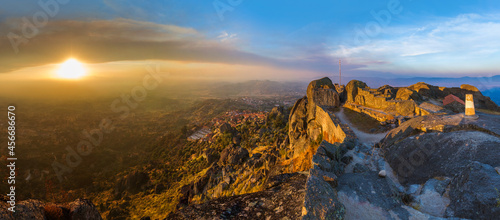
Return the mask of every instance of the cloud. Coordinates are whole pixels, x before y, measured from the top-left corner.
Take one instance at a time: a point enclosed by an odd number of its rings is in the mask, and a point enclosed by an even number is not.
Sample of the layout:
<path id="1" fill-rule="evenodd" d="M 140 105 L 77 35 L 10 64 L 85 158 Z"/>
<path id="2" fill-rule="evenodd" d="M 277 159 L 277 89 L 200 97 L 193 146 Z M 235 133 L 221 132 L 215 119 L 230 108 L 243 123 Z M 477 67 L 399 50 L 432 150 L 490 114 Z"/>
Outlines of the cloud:
<path id="1" fill-rule="evenodd" d="M 453 18 L 443 18 L 437 21 L 430 22 L 420 26 L 403 26 L 387 27 L 379 37 L 359 45 L 345 44 L 339 46 L 332 51 L 332 56 L 344 57 L 351 64 L 360 66 L 359 70 L 369 70 L 408 73 L 427 73 L 432 74 L 439 73 L 457 73 L 462 74 L 478 72 L 485 73 L 492 71 L 498 71 L 500 65 L 497 61 L 500 57 L 499 51 L 500 45 L 500 16 L 492 15 L 463 14 Z"/>
<path id="2" fill-rule="evenodd" d="M 254 54 L 242 51 L 214 40 L 207 39 L 200 33 L 194 29 L 190 28 L 124 19 L 79 21 L 69 20 L 49 22 L 45 27 L 41 28 L 39 34 L 29 40 L 27 44 L 20 44 L 18 54 L 14 53 L 8 38 L 6 37 L 8 32 L 16 33 L 21 36 L 22 31 L 11 27 L 22 27 L 20 20 L 11 20 L 7 23 L 1 24 L 2 30 L 0 41 L 0 47 L 5 49 L 0 51 L 0 72 L 10 71 L 21 68 L 59 62 L 70 56 L 75 56 L 90 63 L 107 62 L 125 60 L 143 60 L 154 59 L 224 63 L 271 65 L 278 61 Z"/>
<path id="3" fill-rule="evenodd" d="M 230 42 L 237 40 L 237 34 L 229 34 L 225 31 L 224 31 L 218 36 L 217 37 L 221 42 L 225 42 L 232 41 Z"/>
<path id="4" fill-rule="evenodd" d="M 111 20 L 92 20 L 88 21 L 66 20 L 57 20 L 50 22 L 40 30 L 39 34 L 30 39 L 28 43 L 19 45 L 19 54 L 14 53 L 9 40 L 6 36 L 9 31 L 21 35 L 22 19 L 12 19 L 5 23 L 0 24 L 0 47 L 5 49 L 0 51 L 0 73 L 10 72 L 18 69 L 62 62 L 71 56 L 88 63 L 101 63 L 118 61 L 151 60 L 164 60 L 190 62 L 266 66 L 292 70 L 301 70 L 323 72 L 334 68 L 335 63 L 330 62 L 329 57 L 322 54 L 316 54 L 311 57 L 292 56 L 288 57 L 269 57 L 258 53 L 245 51 L 236 43 L 238 34 L 224 32 L 213 39 L 209 39 L 202 33 L 192 28 L 119 18 Z"/>

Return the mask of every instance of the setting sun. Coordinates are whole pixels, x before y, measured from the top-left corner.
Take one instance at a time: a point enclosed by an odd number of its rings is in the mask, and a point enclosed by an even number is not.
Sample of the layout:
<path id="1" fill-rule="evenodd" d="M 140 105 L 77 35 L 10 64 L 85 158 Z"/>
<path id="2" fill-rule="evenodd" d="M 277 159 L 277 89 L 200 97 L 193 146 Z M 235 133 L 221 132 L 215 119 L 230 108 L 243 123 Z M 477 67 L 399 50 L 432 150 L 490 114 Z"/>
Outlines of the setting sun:
<path id="1" fill-rule="evenodd" d="M 85 68 L 83 67 L 82 63 L 75 59 L 71 58 L 61 64 L 57 72 L 57 76 L 60 78 L 67 79 L 78 79 L 84 76 L 86 72 Z"/>

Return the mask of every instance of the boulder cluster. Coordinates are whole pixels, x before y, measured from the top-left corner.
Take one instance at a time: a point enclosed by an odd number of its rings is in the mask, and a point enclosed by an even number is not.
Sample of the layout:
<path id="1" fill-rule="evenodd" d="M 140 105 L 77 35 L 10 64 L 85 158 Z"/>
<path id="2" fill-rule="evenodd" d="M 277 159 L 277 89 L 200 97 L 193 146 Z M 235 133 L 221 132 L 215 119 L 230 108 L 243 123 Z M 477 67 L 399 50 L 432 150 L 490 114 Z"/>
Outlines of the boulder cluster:
<path id="1" fill-rule="evenodd" d="M 11 212 L 7 210 L 7 203 L 6 205 L 7 198 L 2 198 L 0 201 L 0 219 L 7 220 L 30 219 L 38 220 L 53 219 L 67 219 L 74 220 L 93 219 L 97 220 L 102 219 L 99 212 L 91 201 L 83 199 L 78 199 L 72 202 L 65 204 L 60 204 L 46 203 L 36 200 L 29 200 L 18 202 L 16 205 L 16 212 Z"/>

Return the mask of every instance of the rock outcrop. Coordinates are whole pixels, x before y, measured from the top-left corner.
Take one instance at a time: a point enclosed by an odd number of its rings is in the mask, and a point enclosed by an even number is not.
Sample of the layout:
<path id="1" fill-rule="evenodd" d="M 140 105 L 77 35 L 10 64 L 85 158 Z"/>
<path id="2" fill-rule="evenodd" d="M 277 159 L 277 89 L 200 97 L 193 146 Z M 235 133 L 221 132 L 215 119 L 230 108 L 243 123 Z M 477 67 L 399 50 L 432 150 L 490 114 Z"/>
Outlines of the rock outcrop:
<path id="1" fill-rule="evenodd" d="M 400 127 L 392 130 L 380 143 L 385 158 L 392 169 L 397 180 L 406 190 L 405 194 L 413 197 L 413 204 L 421 211 L 436 217 L 450 218 L 454 217 L 472 219 L 491 219 L 499 215 L 500 194 L 497 190 L 500 186 L 500 177 L 494 167 L 500 166 L 498 158 L 500 154 L 500 116 L 481 114 L 478 120 L 469 120 L 460 115 L 432 115 L 418 117 L 402 123 Z"/>
<path id="2" fill-rule="evenodd" d="M 259 219 L 299 219 L 302 215 L 302 205 L 306 192 L 305 188 L 307 175 L 299 173 L 283 174 L 269 178 L 268 184 L 269 188 L 259 192 L 235 196 L 218 198 L 201 204 L 192 204 L 170 214 L 166 219 Z"/>
<path id="3" fill-rule="evenodd" d="M 78 199 L 70 203 L 58 205 L 51 203 L 46 203 L 36 200 L 31 200 L 21 201 L 16 204 L 16 212 L 7 211 L 8 205 L 5 198 L 0 201 L 0 219 L 6 220 L 29 219 L 39 220 L 54 219 L 84 220 L 98 220 L 102 219 L 100 214 L 94 205 L 90 200 L 82 199 Z"/>
<path id="4" fill-rule="evenodd" d="M 303 219 L 342 219 L 345 213 L 345 208 L 337 199 L 337 194 L 335 188 L 338 184 L 338 176 L 343 174 L 345 165 L 341 160 L 347 149 L 352 147 L 344 145 L 353 143 L 330 144 L 327 141 L 323 141 L 312 158 L 313 166 L 309 172 L 309 176 L 306 183 L 306 193 L 302 210 Z"/>
<path id="5" fill-rule="evenodd" d="M 339 94 L 337 92 L 335 87 L 332 83 L 330 79 L 326 77 L 318 80 L 313 81 L 308 85 L 307 92 L 307 96 L 310 102 L 316 105 L 320 106 L 324 106 L 325 108 L 334 107 L 338 107 L 340 104 Z"/>
<path id="6" fill-rule="evenodd" d="M 394 123 L 402 119 L 406 119 L 419 116 L 438 113 L 439 114 L 450 113 L 460 111 L 463 107 L 448 106 L 445 110 L 439 103 L 447 96 L 452 94 L 463 100 L 466 94 L 473 94 L 476 108 L 498 111 L 500 109 L 489 97 L 483 96 L 479 90 L 472 86 L 464 84 L 459 88 L 450 88 L 433 86 L 422 82 L 417 83 L 408 87 L 394 88 L 387 85 L 381 87 L 377 89 L 370 89 L 364 82 L 353 80 L 346 85 L 347 95 L 347 99 L 344 107 L 348 108 L 355 111 L 366 114 L 384 123 Z"/>
<path id="7" fill-rule="evenodd" d="M 451 183 L 450 199 L 451 203 L 447 214 L 464 218 L 477 219 L 494 219 L 500 217 L 500 176 L 496 173 L 494 168 L 490 165 L 474 161 L 463 168 L 459 174 L 455 176 Z"/>
<path id="8" fill-rule="evenodd" d="M 351 80 L 346 86 L 346 91 L 347 97 L 346 102 L 354 102 L 356 97 L 358 93 L 358 88 L 367 88 L 368 86 L 364 82 L 356 80 Z"/>
<path id="9" fill-rule="evenodd" d="M 483 106 L 489 107 L 488 98 L 484 98 L 473 86 L 464 85 L 460 88 L 447 88 L 418 83 L 406 88 L 395 88 L 388 85 L 372 90 L 364 82 L 353 80 L 345 87 L 334 85 L 327 77 L 309 83 L 306 96 L 298 100 L 293 107 L 289 116 L 288 137 L 275 142 L 275 149 L 269 149 L 265 152 L 249 152 L 234 141 L 221 152 L 217 164 L 211 156 L 213 164 L 207 171 L 181 189 L 181 205 L 176 212 L 170 214 L 167 219 L 342 219 L 455 219 L 459 218 L 492 219 L 499 215 L 500 193 L 494 189 L 500 189 L 500 163 L 498 159 L 500 152 L 500 117 L 478 113 L 479 119 L 469 120 L 460 115 L 454 115 L 439 105 L 439 99 L 448 94 L 474 93 Z M 353 131 L 334 115 L 341 102 L 346 102 L 344 107 L 352 108 L 376 118 L 380 121 L 398 124 L 375 147 L 358 141 Z M 274 108 L 268 116 L 268 121 L 284 117 L 283 109 Z M 211 198 L 200 204 L 194 204 L 190 201 L 200 197 Z M 257 186 L 260 191 L 245 191 Z M 219 129 L 231 133 L 231 127 Z M 228 194 L 227 189 L 234 190 L 232 194 Z"/>
<path id="10" fill-rule="evenodd" d="M 400 88 L 397 90 L 396 99 L 401 100 L 419 100 L 421 99 L 420 95 L 416 91 L 406 88 Z"/>
<path id="11" fill-rule="evenodd" d="M 323 78 L 312 82 L 308 86 L 308 96 L 298 100 L 293 107 L 289 117 L 289 127 L 290 147 L 293 151 L 294 158 L 295 157 L 305 152 L 312 142 L 325 140 L 331 143 L 342 142 L 347 139 L 354 139 L 354 135 L 351 130 L 341 123 L 335 116 L 329 108 L 334 107 L 338 107 L 339 103 L 337 94 L 329 78 Z"/>

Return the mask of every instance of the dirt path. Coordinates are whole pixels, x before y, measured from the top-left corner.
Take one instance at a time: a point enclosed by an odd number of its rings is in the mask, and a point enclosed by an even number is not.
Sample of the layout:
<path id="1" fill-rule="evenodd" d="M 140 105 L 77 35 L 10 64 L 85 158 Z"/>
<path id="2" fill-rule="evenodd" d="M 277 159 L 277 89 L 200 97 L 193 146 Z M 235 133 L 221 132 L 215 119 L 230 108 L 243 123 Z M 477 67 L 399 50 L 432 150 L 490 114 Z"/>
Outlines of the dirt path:
<path id="1" fill-rule="evenodd" d="M 342 123 L 346 124 L 351 128 L 358 138 L 360 142 L 365 143 L 372 145 L 379 142 L 379 141 L 385 137 L 388 132 L 374 134 L 368 133 L 361 131 L 354 126 L 347 118 L 344 113 L 344 109 L 340 107 L 340 111 L 336 112 L 335 115 L 340 119 Z"/>

